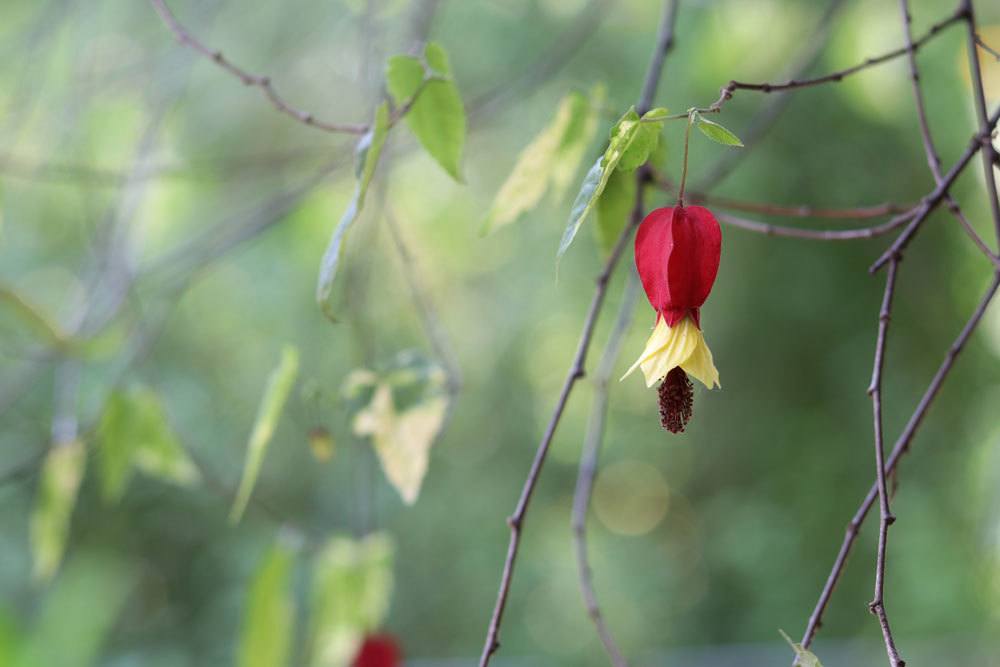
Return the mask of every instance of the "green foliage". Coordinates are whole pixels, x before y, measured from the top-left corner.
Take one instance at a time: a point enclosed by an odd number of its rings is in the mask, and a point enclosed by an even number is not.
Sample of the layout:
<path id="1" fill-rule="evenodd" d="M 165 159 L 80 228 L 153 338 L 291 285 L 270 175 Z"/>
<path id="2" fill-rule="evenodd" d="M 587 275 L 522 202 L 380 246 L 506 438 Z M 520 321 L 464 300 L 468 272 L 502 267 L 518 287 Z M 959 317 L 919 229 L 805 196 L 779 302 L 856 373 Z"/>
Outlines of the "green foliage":
<path id="1" fill-rule="evenodd" d="M 268 380 L 248 443 L 243 473 L 230 514 L 230 522 L 238 523 L 248 503 L 262 465 L 265 454 L 298 373 L 299 363 L 299 354 L 297 349 L 291 346 L 284 346 L 279 364 L 272 372 Z"/>
<path id="2" fill-rule="evenodd" d="M 289 664 L 294 635 L 295 609 L 292 593 L 292 574 L 297 552 L 280 537 L 267 553 L 252 578 L 245 603 L 238 661 L 238 667 L 283 667 Z"/>
<path id="3" fill-rule="evenodd" d="M 562 99 L 553 120 L 520 153 L 514 167 L 498 192 L 483 224 L 483 232 L 486 233 L 513 222 L 521 215 L 535 207 L 551 185 L 558 200 L 564 192 L 567 185 L 576 172 L 596 129 L 597 115 L 585 96 L 578 92 L 573 92 Z"/>
<path id="4" fill-rule="evenodd" d="M 196 482 L 201 476 L 171 429 L 157 394 L 149 388 L 136 387 L 128 391 L 115 391 L 109 396 L 97 430 L 97 439 L 103 496 L 108 503 L 120 500 L 135 467 L 148 474 L 177 484 L 186 485 Z"/>
<path id="5" fill-rule="evenodd" d="M 94 664 L 100 649 L 120 612 L 127 597 L 134 585 L 135 573 L 129 565 L 115 557 L 85 554 L 70 560 L 55 582 L 14 662 L 2 664 L 17 667 L 87 667 Z"/>
<path id="6" fill-rule="evenodd" d="M 580 227 L 603 193 L 612 174 L 620 167 L 624 171 L 633 171 L 644 163 L 656 147 L 666 111 L 661 108 L 653 109 L 640 118 L 633 107 L 617 122 L 611 132 L 609 144 L 605 152 L 590 169 L 573 204 L 568 223 L 556 256 L 561 257 L 572 243 Z"/>
<path id="7" fill-rule="evenodd" d="M 737 147 L 743 147 L 744 145 L 738 137 L 726 128 L 719 124 L 705 118 L 699 113 L 694 113 L 694 120 L 699 130 L 708 138 L 720 144 Z"/>
<path id="8" fill-rule="evenodd" d="M 336 275 L 342 253 L 342 247 L 348 231 L 362 209 L 367 191 L 386 139 L 389 127 L 389 113 L 387 104 L 383 103 L 376 108 L 371 128 L 358 142 L 355 153 L 355 170 L 357 181 L 354 194 L 333 233 L 322 258 L 316 293 L 316 299 L 325 315 L 332 321 L 336 321 L 331 301 L 333 281 Z"/>
<path id="9" fill-rule="evenodd" d="M 53 444 L 43 463 L 36 501 L 31 518 L 31 537 L 34 559 L 34 576 L 41 580 L 49 580 L 57 571 L 63 555 L 71 518 L 86 465 L 86 451 L 83 441 L 77 440 Z"/>
<path id="10" fill-rule="evenodd" d="M 793 650 L 796 657 L 794 667 L 822 667 L 822 666 L 817 656 L 807 649 L 803 647 L 801 643 L 795 642 L 782 630 L 778 629 L 781 635 Z"/>
<path id="11" fill-rule="evenodd" d="M 388 611 L 393 584 L 393 543 L 389 535 L 377 532 L 359 540 L 339 536 L 331 538 L 316 557 L 313 568 L 311 611 L 311 651 L 310 666 L 315 667 L 345 667 L 356 653 L 364 635 L 379 629 Z"/>
<path id="12" fill-rule="evenodd" d="M 593 227 L 596 236 L 599 249 L 606 255 L 610 253 L 621 234 L 632 212 L 635 201 L 637 187 L 636 178 L 630 173 L 622 171 L 616 171 L 609 180 L 604 192 L 597 203 L 596 212 L 596 223 Z"/>
<path id="13" fill-rule="evenodd" d="M 466 131 L 466 117 L 460 94 L 454 82 L 447 54 L 439 44 L 431 42 L 426 45 L 423 59 L 402 55 L 393 56 L 389 59 L 386 75 L 387 87 L 397 106 L 401 108 L 409 107 L 404 115 L 407 125 L 427 152 L 457 181 L 463 181 L 460 166 Z"/>

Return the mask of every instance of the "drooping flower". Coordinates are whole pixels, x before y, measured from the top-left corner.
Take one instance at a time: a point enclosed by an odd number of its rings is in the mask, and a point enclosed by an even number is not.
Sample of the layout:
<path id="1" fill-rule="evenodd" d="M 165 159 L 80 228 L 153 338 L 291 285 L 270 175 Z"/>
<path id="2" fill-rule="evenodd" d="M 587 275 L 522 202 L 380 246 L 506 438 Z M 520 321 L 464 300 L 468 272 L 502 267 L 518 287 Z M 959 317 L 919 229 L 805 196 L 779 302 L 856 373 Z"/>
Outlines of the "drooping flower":
<path id="1" fill-rule="evenodd" d="M 402 655 L 395 637 L 388 634 L 367 635 L 364 640 L 353 662 L 351 667 L 399 667 L 402 663 Z"/>
<path id="2" fill-rule="evenodd" d="M 643 352 L 622 379 L 639 368 L 643 371 L 648 388 L 663 380 L 659 390 L 661 422 L 665 428 L 675 433 L 682 431 L 691 415 L 692 387 L 687 378 L 689 373 L 710 389 L 719 385 L 719 375 L 701 330 L 700 308 L 709 295 L 717 275 L 721 251 L 721 230 L 714 216 L 705 208 L 697 206 L 659 208 L 648 214 L 638 228 L 635 241 L 635 262 L 646 294 L 656 313 L 655 326 Z"/>

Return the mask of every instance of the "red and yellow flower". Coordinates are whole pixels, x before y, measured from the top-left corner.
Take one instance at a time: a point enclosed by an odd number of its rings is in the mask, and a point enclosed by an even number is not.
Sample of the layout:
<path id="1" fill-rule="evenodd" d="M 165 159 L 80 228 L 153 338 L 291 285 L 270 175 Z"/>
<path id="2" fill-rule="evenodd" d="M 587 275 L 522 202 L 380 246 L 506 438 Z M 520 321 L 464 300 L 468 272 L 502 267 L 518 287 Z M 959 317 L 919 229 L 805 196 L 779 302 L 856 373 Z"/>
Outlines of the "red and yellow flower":
<path id="1" fill-rule="evenodd" d="M 635 261 L 640 278 L 650 303 L 656 312 L 655 326 L 643 352 L 622 379 L 638 369 L 642 370 L 648 388 L 663 380 L 659 390 L 661 417 L 664 427 L 673 432 L 682 431 L 691 415 L 692 388 L 687 378 L 688 373 L 710 389 L 719 385 L 719 375 L 700 327 L 700 309 L 707 298 L 716 279 L 721 255 L 721 230 L 714 216 L 705 208 L 697 206 L 678 206 L 657 209 L 648 214 L 638 228 L 635 241 Z"/>

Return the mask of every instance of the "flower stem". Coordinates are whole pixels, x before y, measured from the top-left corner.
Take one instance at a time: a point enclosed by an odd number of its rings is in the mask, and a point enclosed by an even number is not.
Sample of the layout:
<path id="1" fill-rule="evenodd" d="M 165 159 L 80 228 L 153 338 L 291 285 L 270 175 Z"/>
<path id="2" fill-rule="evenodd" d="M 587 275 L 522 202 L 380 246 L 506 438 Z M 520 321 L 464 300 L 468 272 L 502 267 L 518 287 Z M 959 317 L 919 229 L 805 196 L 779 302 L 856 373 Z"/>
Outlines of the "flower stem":
<path id="1" fill-rule="evenodd" d="M 697 110 L 693 109 L 688 112 L 688 121 L 685 132 L 683 160 L 681 176 L 678 194 L 678 207 L 684 207 L 684 197 L 688 166 L 688 150 L 691 127 Z"/>

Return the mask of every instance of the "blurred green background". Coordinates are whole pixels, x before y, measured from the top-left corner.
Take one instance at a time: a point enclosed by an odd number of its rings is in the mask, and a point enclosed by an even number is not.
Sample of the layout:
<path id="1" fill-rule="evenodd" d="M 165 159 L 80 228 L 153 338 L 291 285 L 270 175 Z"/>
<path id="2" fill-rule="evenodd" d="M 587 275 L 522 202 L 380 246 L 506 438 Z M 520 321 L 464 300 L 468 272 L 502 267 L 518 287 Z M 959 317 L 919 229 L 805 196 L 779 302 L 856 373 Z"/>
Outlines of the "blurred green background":
<path id="1" fill-rule="evenodd" d="M 30 665 L 186 666 L 240 664 L 256 572 L 275 549 L 288 551 L 291 664 L 307 664 L 316 560 L 331 536 L 384 531 L 393 539 L 391 606 L 379 626 L 398 637 L 410 665 L 471 664 L 481 648 L 509 536 L 506 523 L 571 359 L 602 257 L 588 228 L 555 271 L 554 256 L 572 199 L 546 200 L 516 224 L 481 238 L 479 225 L 520 150 L 551 118 L 562 96 L 603 82 L 608 92 L 599 138 L 638 96 L 662 8 L 649 1 L 521 0 L 254 2 L 175 0 L 170 7 L 193 33 L 254 73 L 268 74 L 286 98 L 326 119 L 365 123 L 381 97 L 385 57 L 411 51 L 424 34 L 445 46 L 470 119 L 462 185 L 451 180 L 402 126 L 393 130 L 362 216 L 351 232 L 335 287 L 343 318 L 331 326 L 314 303 L 314 284 L 322 251 L 353 190 L 353 136 L 321 133 L 277 113 L 260 94 L 176 43 L 148 3 L 119 0 L 5 0 L 0 7 L 0 274 L 6 297 L 0 307 L 0 658 Z M 823 243 L 763 237 L 725 226 L 721 271 L 701 319 L 722 378 L 722 391 L 696 390 L 695 418 L 683 436 L 667 435 L 658 424 L 655 395 L 635 377 L 614 386 L 589 532 L 596 584 L 606 617 L 627 655 L 647 665 L 772 665 L 791 659 L 777 629 L 800 635 L 855 508 L 873 480 L 869 381 L 882 279 L 865 271 L 888 240 Z M 1000 665 L 1000 425 L 1000 309 L 992 309 L 951 376 L 900 470 L 885 599 L 903 655 L 910 664 Z M 745 201 L 841 207 L 916 200 L 931 189 L 903 59 L 834 85 L 801 91 L 727 179 L 699 182 L 729 149 L 694 136 L 691 145 L 692 184 Z M 580 599 L 569 527 L 570 504 L 593 388 L 586 379 L 571 397 L 528 518 L 496 665 L 606 665 Z M 419 500 L 408 507 L 385 479 L 368 441 L 351 434 L 352 407 L 340 388 L 353 369 L 387 369 L 401 350 L 433 355 L 383 214 L 391 210 L 462 371 L 463 384 L 432 454 Z M 990 268 L 946 213 L 930 219 L 902 262 L 884 380 L 887 441 L 893 443 L 949 346 L 990 281 Z M 656 103 L 676 111 L 712 102 L 728 80 L 778 80 L 811 41 L 826 4 L 807 0 L 684 1 Z M 112 392 L 141 386 L 155 393 L 171 431 L 198 470 L 196 481 L 181 485 L 137 472 L 115 502 L 102 494 L 96 429 Z M 31 516 L 39 501 L 42 462 L 60 427 L 53 417 L 75 417 L 87 460 L 59 571 L 47 581 L 32 576 Z M 814 647 L 826 666 L 884 663 L 878 625 L 866 610 L 873 579 L 875 521 L 867 524 Z M 961 28 L 954 26 L 919 53 L 932 126 L 947 167 L 975 132 Z M 845 2 L 832 21 L 814 74 L 850 65 L 904 43 L 895 1 Z M 260 398 L 286 344 L 299 348 L 300 367 L 242 523 L 227 522 Z M 993 237 L 978 159 L 953 190 L 984 239 Z M 740 136 L 769 97 L 740 91 L 718 119 Z M 642 348 L 653 314 L 642 298 L 615 372 L 618 378 Z M 594 369 L 622 297 L 625 272 L 616 273 L 589 361 Z M 916 34 L 953 9 L 951 2 L 914 1 Z M 677 178 L 684 125 L 665 129 L 666 174 Z M 60 348 L 13 299 L 84 342 Z M 308 435 L 321 427 L 333 437 L 332 457 L 314 454 Z M 978 2 L 982 23 L 1000 23 L 1000 8 Z M 789 225 L 837 226 L 841 222 L 773 219 Z M 671 202 L 666 194 L 650 191 L 649 208 Z M 595 139 L 585 163 L 603 149 Z"/>

